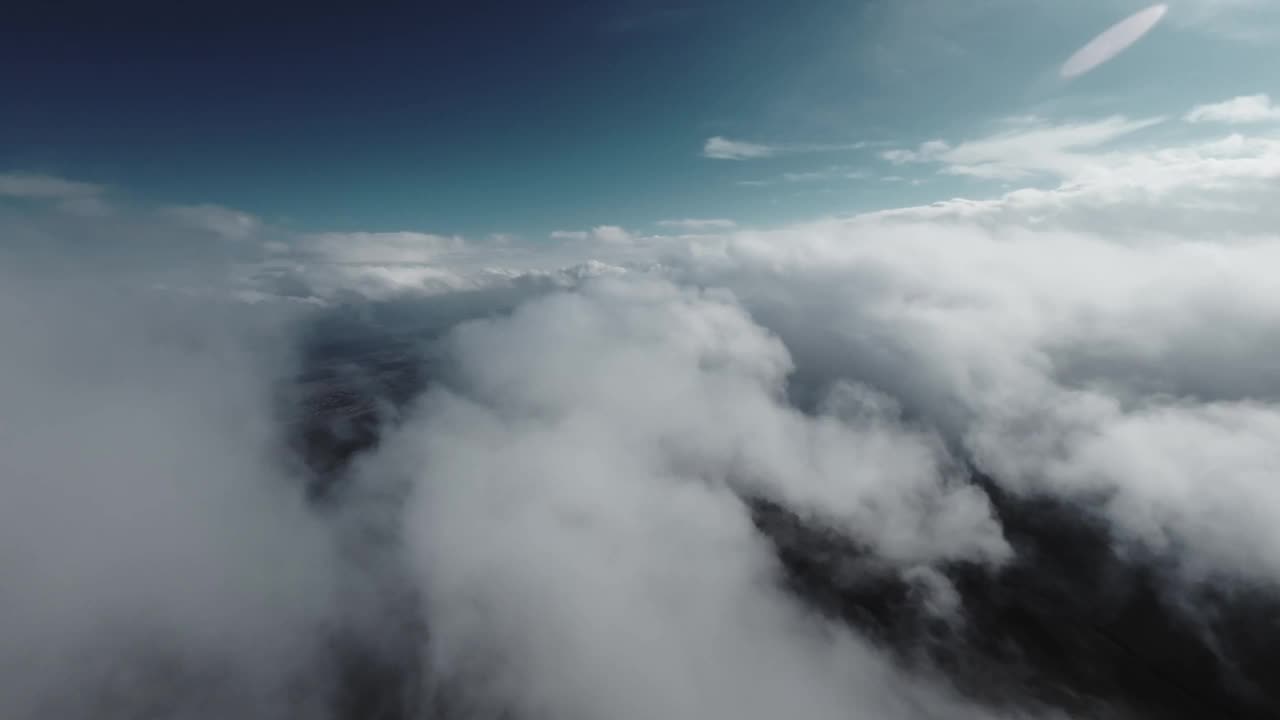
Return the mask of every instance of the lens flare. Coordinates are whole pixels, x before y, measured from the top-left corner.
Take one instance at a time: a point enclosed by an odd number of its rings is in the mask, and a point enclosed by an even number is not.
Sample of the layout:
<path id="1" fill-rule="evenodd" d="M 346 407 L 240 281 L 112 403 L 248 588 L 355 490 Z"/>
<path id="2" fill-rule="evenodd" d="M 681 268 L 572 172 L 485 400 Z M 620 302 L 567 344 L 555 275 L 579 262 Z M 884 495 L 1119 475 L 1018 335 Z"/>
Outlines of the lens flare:
<path id="1" fill-rule="evenodd" d="M 1158 24 L 1168 10 L 1168 6 L 1162 3 L 1154 5 L 1136 13 L 1105 30 L 1071 56 L 1061 67 L 1061 76 L 1068 79 L 1084 75 L 1115 57 L 1134 44 Z"/>

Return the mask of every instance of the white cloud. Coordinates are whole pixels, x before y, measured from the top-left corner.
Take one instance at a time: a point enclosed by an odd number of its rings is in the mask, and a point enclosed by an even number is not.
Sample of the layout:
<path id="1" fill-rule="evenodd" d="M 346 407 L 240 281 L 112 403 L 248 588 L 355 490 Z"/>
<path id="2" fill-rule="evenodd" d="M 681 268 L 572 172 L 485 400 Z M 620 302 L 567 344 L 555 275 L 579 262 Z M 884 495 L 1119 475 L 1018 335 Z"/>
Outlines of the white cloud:
<path id="1" fill-rule="evenodd" d="M 572 231 L 558 230 L 551 233 L 551 239 L 581 243 L 589 241 L 600 244 L 618 246 L 623 246 L 632 243 L 637 237 L 624 228 L 614 225 L 601 225 L 594 227 L 587 231 Z"/>
<path id="2" fill-rule="evenodd" d="M 244 290 L 252 294 L 263 293 L 308 300 L 322 304 L 339 299 L 387 300 L 399 297 L 415 297 L 470 289 L 476 286 L 477 279 L 474 273 L 436 265 L 412 263 L 379 264 L 369 263 L 345 264 L 307 262 L 289 263 L 276 263 L 263 267 L 255 267 L 241 281 Z"/>
<path id="3" fill-rule="evenodd" d="M 1190 29 L 1206 31 L 1236 42 L 1260 44 L 1273 42 L 1277 37 L 1274 27 L 1274 22 L 1280 14 L 1280 6 L 1272 0 L 1178 0 L 1170 2 L 1171 8 L 1169 21 Z"/>
<path id="4" fill-rule="evenodd" d="M 16 173 L 0 174 L 0 197 L 46 200 L 70 200 L 99 195 L 105 190 L 99 185 L 44 175 Z"/>
<path id="5" fill-rule="evenodd" d="M 708 139 L 704 145 L 703 156 L 714 159 L 731 160 L 754 159 L 768 157 L 778 154 L 778 148 L 770 146 L 742 141 L 731 140 L 717 136 Z"/>
<path id="6" fill-rule="evenodd" d="M 981 467 L 1019 491 L 1055 493 L 1081 503 L 1098 494 L 1113 498 L 1102 509 L 1126 541 L 1162 556 L 1195 576 L 1221 574 L 1280 583 L 1280 534 L 1275 513 L 1280 497 L 1261 469 L 1280 461 L 1272 435 L 1280 424 L 1280 375 L 1260 359 L 1280 350 L 1280 296 L 1268 273 L 1280 260 L 1280 236 L 1220 242 L 1189 226 L 1174 236 L 1025 229 L 1009 221 L 990 227 L 917 218 L 906 224 L 867 218 L 734 236 L 719 256 L 703 253 L 688 266 L 695 284 L 727 287 L 794 351 L 797 365 L 830 378 L 853 378 L 888 393 L 971 449 Z M 1225 521 L 1233 505 L 1242 512 L 1234 522 Z"/>
<path id="7" fill-rule="evenodd" d="M 886 160 L 894 164 L 902 164 L 928 162 L 935 160 L 943 153 L 951 148 L 945 141 L 935 139 L 922 143 L 917 150 L 893 149 L 882 151 L 881 156 Z"/>
<path id="8" fill-rule="evenodd" d="M 607 225 L 603 225 L 592 228 L 590 235 L 591 239 L 599 242 L 613 244 L 625 244 L 630 242 L 633 238 L 631 234 L 626 230 L 618 226 Z"/>
<path id="9" fill-rule="evenodd" d="M 781 184 L 841 181 L 850 180 L 863 180 L 871 177 L 871 173 L 864 169 L 845 166 L 832 166 L 818 170 L 797 172 L 786 172 L 774 177 L 739 181 L 737 184 L 745 186 L 767 186 Z"/>
<path id="10" fill-rule="evenodd" d="M 140 717 L 161 708 L 172 716 L 270 718 L 320 715 L 333 678 L 323 658 L 325 629 L 340 627 L 359 612 L 353 604 L 338 612 L 340 562 L 327 527 L 299 501 L 296 479 L 280 459 L 278 412 L 271 389 L 287 367 L 291 325 L 269 308 L 246 314 L 222 297 L 197 300 L 143 290 L 109 268 L 29 265 L 5 249 L 0 267 L 0 333 L 7 341 L 0 362 L 0 394 L 6 411 L 0 422 L 0 570 L 5 596 L 0 622 L 0 715 L 19 720 L 43 717 Z"/>
<path id="11" fill-rule="evenodd" d="M 993 199 L 951 199 L 928 206 L 882 211 L 873 215 L 906 219 L 964 219 L 998 225 L 1008 223 L 1038 223 L 1094 230 L 1141 229 L 1148 231 L 1194 230 L 1219 234 L 1263 232 L 1280 220 L 1275 205 L 1267 201 L 1273 181 L 1280 177 L 1280 138 L 1232 135 L 1221 138 L 1145 150 L 1074 153 L 1040 164 L 1046 171 L 1055 166 L 1059 185 L 1047 188 L 1018 188 Z"/>
<path id="12" fill-rule="evenodd" d="M 166 208 L 160 211 L 194 228 L 206 230 L 226 239 L 242 240 L 251 236 L 262 228 L 262 223 L 255 217 L 247 213 L 216 205 L 206 204 L 190 206 L 178 206 Z"/>
<path id="13" fill-rule="evenodd" d="M 838 144 L 809 143 L 793 144 L 763 144 L 729 139 L 719 136 L 707 139 L 703 149 L 703 156 L 711 159 L 734 160 L 759 159 L 788 154 L 841 152 L 862 149 L 870 146 L 869 142 L 861 142 Z"/>
<path id="14" fill-rule="evenodd" d="M 355 298 L 376 301 L 470 290 L 581 261 L 580 243 L 575 242 L 555 250 L 520 243 L 513 235 L 497 234 L 478 240 L 420 232 L 346 232 L 285 235 L 262 244 L 268 261 L 243 267 L 236 282 L 246 293 L 271 293 L 282 287 L 290 297 L 303 297 L 322 303 Z M 589 233 L 569 233 L 567 240 L 585 241 Z M 556 239 L 565 239 L 561 232 Z"/>
<path id="15" fill-rule="evenodd" d="M 678 289 L 665 281 L 633 276 L 590 282 L 578 292 L 532 300 L 505 318 L 461 325 L 446 342 L 451 380 L 430 394 L 370 471 L 413 476 L 415 489 L 408 527 L 415 565 L 423 577 L 432 662 L 447 677 L 474 691 L 467 704 L 563 717 L 763 718 L 797 712 L 808 718 L 844 718 L 853 705 L 880 718 L 975 717 L 980 714 L 926 682 L 909 680 L 861 639 L 797 606 L 779 587 L 769 550 L 756 533 L 738 492 L 765 493 L 834 520 L 908 565 L 941 555 L 997 560 L 1007 551 L 981 494 L 947 483 L 941 450 L 927 435 L 906 431 L 874 413 L 806 417 L 787 406 L 778 391 L 791 363 L 786 349 L 723 294 Z"/>
<path id="16" fill-rule="evenodd" d="M 715 218 L 708 219 L 686 218 L 682 219 L 661 220 L 656 224 L 661 227 L 674 228 L 679 230 L 692 231 L 718 230 L 731 229 L 737 226 L 734 220 Z"/>
<path id="17" fill-rule="evenodd" d="M 1157 122 L 1118 118 L 1054 126 L 1037 120 L 1012 131 L 958 145 L 935 142 L 892 159 L 902 162 L 933 162 L 954 173 L 983 167 L 996 177 L 1044 177 L 1057 186 L 1019 188 L 992 199 L 956 199 L 925 206 L 865 214 L 847 221 L 733 235 L 722 244 L 691 251 L 687 266 L 699 285 L 725 285 L 788 344 L 801 368 L 819 365 L 832 376 L 857 378 L 889 393 L 962 439 L 988 471 L 1027 492 L 1050 492 L 1082 502 L 1098 493 L 1112 493 L 1102 511 L 1127 541 L 1170 560 L 1195 577 L 1223 573 L 1280 583 L 1280 538 L 1271 509 L 1280 505 L 1261 468 L 1280 461 L 1270 450 L 1280 414 L 1279 376 L 1257 360 L 1280 350 L 1280 300 L 1265 270 L 1280 262 L 1279 215 L 1270 199 L 1280 175 L 1280 136 L 1242 134 L 1116 149 L 1105 145 Z M 836 327 L 806 328 L 810 317 L 841 317 Z M 1232 524 L 1230 507 L 1252 508 Z"/>
<path id="18" fill-rule="evenodd" d="M 1017 128 L 952 146 L 941 140 L 931 140 L 912 150 L 895 149 L 883 152 L 882 157 L 894 164 L 919 163 L 941 164 L 943 173 L 989 179 L 1016 180 L 1041 175 L 1067 177 L 1087 172 L 1095 167 L 1090 156 L 1078 151 L 1095 149 L 1164 121 L 1160 118 L 1131 120 L 1118 115 L 1097 121 L 1055 124 L 1043 123 L 1034 124 L 1020 123 Z"/>
<path id="19" fill-rule="evenodd" d="M 1274 105 L 1267 94 L 1257 94 L 1246 96 L 1239 96 L 1222 102 L 1195 106 L 1185 117 L 1187 122 L 1195 123 L 1246 124 L 1268 122 L 1280 120 L 1280 107 Z"/>
<path id="20" fill-rule="evenodd" d="M 0 329 L 15 351 L 0 355 L 0 397 L 22 422 L 0 423 L 0 577 L 19 577 L 0 622 L 0 663 L 4 717 L 33 718 L 72 683 L 86 699 L 111 686 L 92 653 L 151 679 L 155 652 L 223 680 L 214 690 L 164 687 L 178 709 L 254 718 L 243 704 L 327 698 L 328 658 L 313 648 L 354 609 L 340 589 L 369 577 L 338 559 L 349 523 L 404 542 L 407 589 L 432 634 L 421 645 L 423 686 L 458 688 L 462 706 L 495 716 L 618 717 L 847 717 L 851 707 L 882 718 L 989 717 L 902 666 L 846 626 L 819 616 L 783 589 L 776 556 L 753 526 L 740 496 L 764 496 L 857 540 L 904 577 L 929 577 L 943 608 L 963 609 L 939 568 L 958 558 L 996 566 L 1011 552 L 982 492 L 968 482 L 959 454 L 1011 492 L 1051 496 L 1097 513 L 1122 551 L 1196 580 L 1280 584 L 1280 371 L 1268 359 L 1280 354 L 1280 239 L 1270 198 L 1280 174 L 1280 138 L 1261 134 L 1109 148 L 1150 121 L 1116 119 L 1061 125 L 1027 120 L 986 139 L 925 145 L 895 159 L 999 177 L 1047 179 L 1055 185 L 764 231 L 678 220 L 663 226 L 715 234 L 645 238 L 614 225 L 557 233 L 548 255 L 423 233 L 332 233 L 264 239 L 277 258 L 234 266 L 259 303 L 248 315 L 205 315 L 164 295 L 123 309 L 73 283 L 0 265 Z M 290 338 L 299 326 L 254 324 L 284 304 L 343 296 L 343 320 L 388 309 L 442 331 L 431 388 L 380 447 L 361 460 L 354 487 L 393 507 L 338 506 L 339 519 L 304 509 L 293 472 L 274 464 L 274 379 L 291 368 L 259 355 L 261 338 Z M 67 225 L 6 221 L 29 246 L 90 247 L 153 235 L 187 259 L 209 239 L 164 212 Z M 586 262 L 559 273 L 526 266 L 600 256 L 636 262 Z M 373 645 L 418 623 L 394 618 L 369 637 Z M 283 715 L 324 716 L 313 706 Z"/>
<path id="21" fill-rule="evenodd" d="M 1275 582 L 1280 576 L 1279 496 L 1266 469 L 1280 462 L 1280 374 L 1262 359 L 1280 352 L 1280 298 L 1269 272 L 1280 260 L 1280 237 L 1224 241 L 1188 225 L 1178 234 L 1029 229 L 1011 216 L 996 227 L 916 218 L 909 224 L 868 215 L 854 220 L 733 233 L 672 260 L 661 281 L 630 275 L 524 304 L 509 316 L 460 327 L 449 339 L 450 380 L 427 398 L 382 461 L 415 479 L 412 532 L 432 627 L 440 631 L 432 659 L 470 687 L 500 688 L 484 699 L 506 708 L 540 707 L 557 716 L 757 716 L 801 708 L 806 717 L 839 716 L 851 702 L 893 718 L 887 698 L 930 691 L 905 685 L 840 631 L 796 632 L 795 607 L 768 583 L 733 492 L 761 493 L 840 528 L 906 566 L 953 552 L 998 562 L 1004 546 L 980 496 L 963 491 L 931 426 L 1012 491 L 1054 496 L 1100 513 L 1126 554 L 1151 554 L 1196 580 Z M 806 416 L 787 404 L 791 384 L 811 385 L 827 400 Z"/>
<path id="22" fill-rule="evenodd" d="M 385 265 L 408 264 L 427 264 L 438 261 L 442 256 L 465 249 L 465 242 L 459 237 L 407 231 L 403 232 L 370 232 L 316 233 L 302 236 L 293 244 L 299 251 L 326 262 L 352 264 Z"/>

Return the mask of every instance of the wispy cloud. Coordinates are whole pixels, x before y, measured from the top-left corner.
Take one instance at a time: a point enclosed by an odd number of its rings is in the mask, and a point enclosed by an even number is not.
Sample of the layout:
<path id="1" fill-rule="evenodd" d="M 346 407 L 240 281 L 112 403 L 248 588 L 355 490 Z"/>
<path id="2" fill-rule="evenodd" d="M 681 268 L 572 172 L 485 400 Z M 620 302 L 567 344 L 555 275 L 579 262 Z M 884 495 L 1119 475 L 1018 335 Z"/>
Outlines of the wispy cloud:
<path id="1" fill-rule="evenodd" d="M 294 246 L 303 253 L 331 263 L 380 265 L 425 264 L 435 261 L 443 255 L 461 250 L 465 247 L 465 241 L 459 237 L 417 232 L 331 232 L 305 235 L 297 239 Z"/>
<path id="2" fill-rule="evenodd" d="M 882 157 L 892 163 L 901 165 L 911 163 L 927 162 L 937 159 L 951 148 L 944 140 L 931 140 L 923 143 L 915 150 L 907 149 L 890 149 L 881 153 Z"/>
<path id="3" fill-rule="evenodd" d="M 1280 121 L 1280 106 L 1275 105 L 1266 93 L 1244 96 L 1239 96 L 1222 102 L 1198 105 L 1185 115 L 1186 122 L 1195 123 L 1245 124 Z"/>
<path id="4" fill-rule="evenodd" d="M 178 221 L 197 229 L 206 230 L 222 237 L 236 240 L 248 238 L 261 228 L 262 224 L 256 217 L 244 212 L 212 204 L 189 206 L 178 206 L 166 208 L 160 212 Z"/>
<path id="5" fill-rule="evenodd" d="M 1182 0 L 1171 4 L 1170 22 L 1192 29 L 1204 31 L 1241 42 L 1256 43 L 1273 41 L 1277 36 L 1275 21 L 1280 15 L 1280 5 L 1270 0 Z"/>
<path id="6" fill-rule="evenodd" d="M 706 219 L 687 218 L 658 221 L 657 225 L 661 227 L 690 231 L 720 230 L 733 228 L 737 225 L 733 220 L 718 218 Z"/>
<path id="7" fill-rule="evenodd" d="M 591 239 L 604 243 L 617 244 L 623 244 L 632 241 L 632 234 L 620 226 L 608 225 L 594 227 L 590 233 Z"/>
<path id="8" fill-rule="evenodd" d="M 101 185 L 70 180 L 46 175 L 19 173 L 0 174 L 0 197 L 43 200 L 69 200 L 97 196 L 105 190 Z"/>
<path id="9" fill-rule="evenodd" d="M 742 141 L 732 140 L 718 136 L 707 139 L 703 149 L 703 156 L 711 159 L 730 160 L 755 159 L 769 157 L 779 153 L 778 147 Z"/>
<path id="10" fill-rule="evenodd" d="M 940 164 L 942 173 L 982 178 L 1006 180 L 1021 179 L 1036 175 L 1073 176 L 1089 168 L 1090 159 L 1078 150 L 1097 148 L 1138 131 L 1163 122 L 1162 117 L 1133 120 L 1118 115 L 1097 121 L 1059 124 L 1039 123 L 964 142 L 953 146 L 942 140 L 931 140 L 914 149 L 896 149 L 883 152 L 882 157 L 893 164 L 926 163 Z"/>
<path id="11" fill-rule="evenodd" d="M 557 230 L 550 233 L 550 238 L 556 240 L 578 242 L 592 241 L 609 244 L 625 244 L 634 239 L 633 235 L 624 228 L 614 225 L 600 225 L 587 230 Z"/>
<path id="12" fill-rule="evenodd" d="M 989 199 L 956 198 L 924 206 L 877 212 L 871 215 L 917 221 L 954 220 L 972 222 L 1040 226 L 1067 226 L 1078 229 L 1117 231 L 1123 228 L 1149 233 L 1160 231 L 1205 232 L 1210 234 L 1265 232 L 1280 222 L 1280 216 L 1268 199 L 1280 174 L 1280 138 L 1236 136 L 1149 148 L 1074 153 L 1070 162 L 1055 166 L 1057 185 L 1049 188 L 1021 187 Z"/>
<path id="13" fill-rule="evenodd" d="M 863 180 L 872 177 L 871 173 L 864 169 L 845 166 L 833 166 L 819 170 L 782 173 L 774 177 L 743 180 L 736 183 L 745 186 L 764 186 L 794 183 L 821 182 L 848 180 Z"/>
<path id="14" fill-rule="evenodd" d="M 711 159 L 726 160 L 739 160 L 758 159 L 791 154 L 835 152 L 858 150 L 869 147 L 871 143 L 861 142 L 838 144 L 766 144 L 730 139 L 719 136 L 708 138 L 703 147 L 703 156 Z"/>

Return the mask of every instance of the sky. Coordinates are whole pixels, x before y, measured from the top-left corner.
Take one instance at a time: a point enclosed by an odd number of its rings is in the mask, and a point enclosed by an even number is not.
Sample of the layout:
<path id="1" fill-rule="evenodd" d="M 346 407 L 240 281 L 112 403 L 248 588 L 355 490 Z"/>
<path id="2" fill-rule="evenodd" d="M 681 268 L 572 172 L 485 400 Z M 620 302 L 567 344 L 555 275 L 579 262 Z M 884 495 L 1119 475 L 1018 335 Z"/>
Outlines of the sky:
<path id="1" fill-rule="evenodd" d="M 412 232 L 479 237 L 500 234 L 540 240 L 555 231 L 614 225 L 652 233 L 663 220 L 709 217 L 756 227 L 963 197 L 992 197 L 1004 189 L 997 181 L 943 173 L 931 164 L 893 164 L 883 153 L 941 139 L 952 143 L 997 134 L 1009 119 L 1036 116 L 1049 125 L 1121 115 L 1137 118 L 1180 114 L 1193 105 L 1277 90 L 1271 67 L 1275 4 L 1265 0 L 1175 0 L 1164 22 L 1127 53 L 1084 77 L 1065 82 L 1056 71 L 1070 54 L 1103 28 L 1146 5 L 1126 0 L 950 2 L 946 0 L 814 0 L 795 6 L 760 1 L 650 2 L 585 2 L 350 5 L 318 12 L 304 5 L 228 3 L 193 7 L 131 2 L 38 4 L 8 13 L 0 37 L 0 170 L 94 183 L 142 204 L 231 208 L 303 232 Z M 770 148 L 753 159 L 717 159 L 713 139 Z"/>
<path id="2" fill-rule="evenodd" d="M 463 717 L 804 718 L 1060 718 L 1030 680 L 1014 690 L 1027 705 L 989 707 L 794 594 L 743 498 L 764 500 L 856 544 L 919 599 L 930 633 L 968 623 L 964 579 L 1038 565 L 992 503 L 995 494 L 1052 500 L 1096 524 L 1112 560 L 1160 588 L 1119 582 L 1069 588 L 1072 604 L 1164 610 L 1206 654 L 1183 669 L 1275 714 L 1273 624 L 1223 626 L 1229 603 L 1280 599 L 1280 285 L 1280 90 L 1273 70 L 1280 40 L 1277 0 L 1171 0 L 1163 13 L 1126 0 L 909 0 L 660 4 L 634 2 L 383 4 L 379 7 L 30 3 L 0 17 L 0 717 L 367 718 L 341 696 L 377 665 L 411 689 L 403 717 L 432 716 L 437 699 Z M 347 393 L 366 398 L 383 434 L 335 479 L 312 470 L 297 438 L 317 404 L 333 409 L 332 437 L 350 438 Z M 1081 74 L 1102 31 L 1144 9 L 1158 24 L 1126 50 Z M 376 360 L 409 366 L 428 380 L 420 391 L 389 391 L 382 371 L 322 351 L 371 346 Z M 320 502 L 303 490 L 323 480 L 340 488 Z M 971 659 L 961 633 L 949 667 Z"/>

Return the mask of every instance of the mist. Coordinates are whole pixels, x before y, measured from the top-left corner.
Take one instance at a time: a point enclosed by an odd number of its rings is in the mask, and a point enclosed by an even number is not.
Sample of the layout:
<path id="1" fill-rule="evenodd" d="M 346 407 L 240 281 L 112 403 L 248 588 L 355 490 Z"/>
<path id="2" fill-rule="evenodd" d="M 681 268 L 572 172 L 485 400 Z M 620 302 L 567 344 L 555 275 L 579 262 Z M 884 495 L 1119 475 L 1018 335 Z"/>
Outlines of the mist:
<path id="1" fill-rule="evenodd" d="M 5 410 L 0 432 L 0 573 L 4 587 L 0 629 L 0 711 L 7 717 L 282 717 L 299 683 L 316 693 L 302 705 L 321 710 L 326 702 L 309 675 L 326 672 L 314 659 L 335 616 L 337 564 L 328 532 L 305 507 L 297 479 L 280 459 L 271 388 L 287 367 L 286 347 L 273 342 L 277 327 L 230 304 L 220 307 L 108 286 L 81 274 L 22 276 L 8 267 L 0 284 L 0 332 L 6 347 L 0 369 L 0 398 Z"/>

